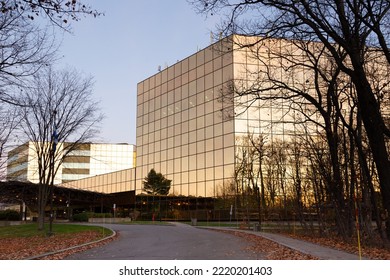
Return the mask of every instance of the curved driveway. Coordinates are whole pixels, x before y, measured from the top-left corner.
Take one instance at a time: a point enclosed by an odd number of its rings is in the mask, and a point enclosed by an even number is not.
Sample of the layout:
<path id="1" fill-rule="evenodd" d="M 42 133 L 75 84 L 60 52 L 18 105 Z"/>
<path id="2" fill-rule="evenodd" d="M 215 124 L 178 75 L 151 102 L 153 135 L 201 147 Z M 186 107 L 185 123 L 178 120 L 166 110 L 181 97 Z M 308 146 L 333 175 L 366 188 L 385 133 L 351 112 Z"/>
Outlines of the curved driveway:
<path id="1" fill-rule="evenodd" d="M 198 259 L 203 260 L 254 259 L 263 259 L 261 255 L 252 253 L 248 248 L 251 244 L 243 239 L 233 235 L 205 229 L 202 229 L 179 223 L 174 223 L 171 225 L 121 225 L 117 224 L 107 225 L 101 225 L 119 232 L 119 238 L 103 246 L 91 249 L 83 252 L 68 256 L 67 259 L 80 260 L 120 260 L 124 259 L 149 260 L 155 259 L 160 260 L 178 259 L 179 260 Z"/>

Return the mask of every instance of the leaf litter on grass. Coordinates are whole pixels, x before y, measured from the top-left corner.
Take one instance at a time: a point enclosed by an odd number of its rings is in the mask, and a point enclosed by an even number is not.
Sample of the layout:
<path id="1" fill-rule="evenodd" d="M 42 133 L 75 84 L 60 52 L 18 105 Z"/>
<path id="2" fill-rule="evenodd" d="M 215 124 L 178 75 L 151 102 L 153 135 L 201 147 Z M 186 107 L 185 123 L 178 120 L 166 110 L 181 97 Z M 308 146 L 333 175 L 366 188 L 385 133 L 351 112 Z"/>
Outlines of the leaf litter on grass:
<path id="1" fill-rule="evenodd" d="M 8 237 L 0 239 L 0 260 L 18 260 L 30 258 L 36 256 L 69 248 L 98 240 L 102 237 L 100 232 L 92 231 L 82 231 L 84 232 L 72 233 L 71 235 L 67 234 L 60 234 L 47 237 L 42 236 L 24 237 Z M 53 256 L 46 257 L 48 259 L 57 259 Z M 102 245 L 104 243 L 100 242 L 95 245 L 96 246 Z M 88 247 L 94 246 L 92 245 Z"/>

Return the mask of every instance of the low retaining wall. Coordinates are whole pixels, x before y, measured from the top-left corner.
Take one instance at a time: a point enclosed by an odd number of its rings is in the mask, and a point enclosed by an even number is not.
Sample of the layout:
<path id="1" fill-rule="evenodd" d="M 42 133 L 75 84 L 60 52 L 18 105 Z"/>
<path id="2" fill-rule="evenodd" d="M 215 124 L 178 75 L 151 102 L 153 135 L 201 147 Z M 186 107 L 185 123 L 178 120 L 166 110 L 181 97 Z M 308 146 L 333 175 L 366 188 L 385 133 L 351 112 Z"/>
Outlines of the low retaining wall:
<path id="1" fill-rule="evenodd" d="M 89 218 L 88 221 L 90 223 L 109 223 L 109 224 L 113 223 L 130 222 L 131 222 L 131 218 Z"/>
<path id="2" fill-rule="evenodd" d="M 6 226 L 19 225 L 27 223 L 24 221 L 0 221 L 0 227 L 2 226 Z"/>

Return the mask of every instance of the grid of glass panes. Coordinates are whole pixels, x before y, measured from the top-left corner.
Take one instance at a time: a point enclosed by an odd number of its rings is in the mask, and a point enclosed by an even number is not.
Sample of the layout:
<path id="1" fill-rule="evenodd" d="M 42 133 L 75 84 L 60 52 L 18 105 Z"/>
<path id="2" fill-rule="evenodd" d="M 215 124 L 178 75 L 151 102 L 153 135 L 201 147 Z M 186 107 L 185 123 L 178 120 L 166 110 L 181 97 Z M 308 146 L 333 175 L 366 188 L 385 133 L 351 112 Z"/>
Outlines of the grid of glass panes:
<path id="1" fill-rule="evenodd" d="M 220 94 L 222 89 L 233 78 L 233 65 L 232 52 L 222 52 L 213 45 L 166 69 L 138 84 L 137 121 L 137 192 L 142 190 L 142 180 L 152 168 L 172 180 L 171 194 L 180 195 L 203 196 L 214 196 L 218 187 L 223 185 L 223 181 L 233 176 L 234 164 L 234 123 L 232 119 L 228 120 L 223 118 L 223 111 L 232 108 L 232 103 L 222 103 Z"/>

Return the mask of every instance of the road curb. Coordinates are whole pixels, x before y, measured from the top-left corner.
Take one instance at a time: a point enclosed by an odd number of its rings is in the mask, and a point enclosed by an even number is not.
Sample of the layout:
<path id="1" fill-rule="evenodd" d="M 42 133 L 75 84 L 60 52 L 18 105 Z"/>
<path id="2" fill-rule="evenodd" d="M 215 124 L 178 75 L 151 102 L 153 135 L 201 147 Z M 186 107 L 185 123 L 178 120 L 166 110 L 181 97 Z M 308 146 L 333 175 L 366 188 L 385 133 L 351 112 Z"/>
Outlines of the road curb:
<path id="1" fill-rule="evenodd" d="M 50 252 L 39 255 L 34 256 L 23 259 L 25 260 L 34 260 L 48 256 L 65 252 L 69 250 L 71 250 L 94 244 L 107 240 L 116 236 L 116 231 L 112 229 L 106 228 L 107 229 L 112 231 L 112 233 L 111 235 L 98 240 L 93 241 L 78 245 L 55 251 Z"/>

